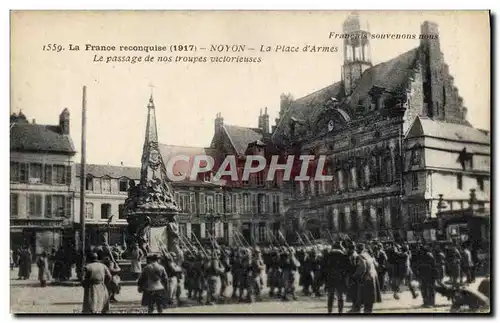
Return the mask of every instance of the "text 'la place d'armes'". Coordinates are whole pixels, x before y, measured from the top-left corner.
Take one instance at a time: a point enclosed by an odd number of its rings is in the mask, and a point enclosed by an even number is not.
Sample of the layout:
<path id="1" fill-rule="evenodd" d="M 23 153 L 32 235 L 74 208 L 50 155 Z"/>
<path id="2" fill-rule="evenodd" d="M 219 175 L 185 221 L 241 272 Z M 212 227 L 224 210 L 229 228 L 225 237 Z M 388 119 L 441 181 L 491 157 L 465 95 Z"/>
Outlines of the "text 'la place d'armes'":
<path id="1" fill-rule="evenodd" d="M 275 46 L 267 45 L 260 45 L 260 52 L 280 52 L 284 53 L 303 52 L 319 52 L 326 53 L 330 52 L 333 53 L 338 52 L 338 47 L 334 46 L 309 45 L 300 46 L 280 45 L 273 45 Z"/>

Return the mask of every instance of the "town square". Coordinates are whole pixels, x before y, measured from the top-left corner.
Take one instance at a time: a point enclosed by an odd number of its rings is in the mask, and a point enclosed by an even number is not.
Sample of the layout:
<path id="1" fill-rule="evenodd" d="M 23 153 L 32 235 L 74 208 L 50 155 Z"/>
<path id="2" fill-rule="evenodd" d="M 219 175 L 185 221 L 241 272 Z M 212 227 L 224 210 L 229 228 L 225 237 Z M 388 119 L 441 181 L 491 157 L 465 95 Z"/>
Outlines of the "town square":
<path id="1" fill-rule="evenodd" d="M 53 97 L 63 107 L 52 110 L 34 109 L 18 95 L 10 107 L 10 312 L 17 314 L 151 314 L 155 313 L 352 314 L 490 313 L 491 235 L 490 211 L 491 135 L 487 123 L 477 121 L 477 115 L 488 113 L 489 105 L 470 105 L 469 85 L 460 86 L 454 76 L 465 72 L 456 64 L 456 53 L 450 54 L 450 21 L 440 16 L 412 16 L 411 32 L 400 32 L 404 37 L 375 37 L 383 22 L 367 12 L 342 12 L 331 22 L 339 32 L 325 31 L 326 44 L 303 45 L 328 49 L 319 54 L 300 53 L 338 59 L 337 71 L 325 85 L 303 85 L 303 96 L 279 91 L 273 86 L 290 78 L 275 74 L 268 86 L 276 102 L 243 109 L 236 104 L 220 102 L 253 97 L 238 86 L 227 92 L 227 98 L 216 96 L 210 104 L 222 104 L 208 117 L 204 103 L 225 75 L 228 88 L 239 73 L 254 85 L 256 70 L 272 55 L 300 55 L 293 45 L 277 45 L 275 53 L 259 53 L 250 45 L 139 45 L 156 50 L 193 51 L 189 59 L 203 61 L 210 52 L 226 51 L 205 61 L 224 65 L 214 77 L 193 64 L 181 73 L 198 75 L 187 83 L 173 73 L 179 65 L 152 67 L 140 59 L 127 69 L 117 60 L 84 63 L 102 64 L 109 74 L 101 79 L 94 75 L 75 90 L 66 68 L 49 64 L 65 89 Z M 411 46 L 375 61 L 372 49 L 379 41 L 407 41 Z M 23 31 L 36 33 L 29 19 L 46 19 L 18 11 L 11 20 L 19 27 L 12 37 L 19 41 Z M 21 70 L 24 62 L 42 67 L 50 58 L 32 59 L 19 52 L 14 61 Z M 317 68 L 290 82 L 308 83 L 324 68 L 314 63 L 307 68 Z M 25 96 L 42 96 L 20 77 L 13 76 Z M 138 83 L 153 77 L 160 85 L 117 87 L 133 79 Z M 79 106 L 66 107 L 65 92 L 77 93 Z M 89 27 L 108 23 L 104 16 L 89 16 Z M 103 45 L 114 56 L 120 47 L 131 50 L 135 45 Z M 470 21 L 487 22 L 488 13 L 471 13 Z M 150 27 L 166 21 L 160 12 L 150 18 Z M 173 21 L 190 21 L 191 17 L 170 12 Z M 58 51 L 49 55 L 79 55 L 74 44 L 70 52 Z M 202 22 L 220 21 L 198 12 Z M 87 45 L 88 51 L 102 53 L 101 46 Z M 72 24 L 71 14 L 56 21 Z M 253 124 L 231 124 L 238 117 Z M 139 104 L 121 98 L 141 97 Z M 120 95 L 102 94 L 105 87 Z M 183 109 L 172 114 L 175 104 Z M 85 68 L 73 66 L 86 76 Z"/>

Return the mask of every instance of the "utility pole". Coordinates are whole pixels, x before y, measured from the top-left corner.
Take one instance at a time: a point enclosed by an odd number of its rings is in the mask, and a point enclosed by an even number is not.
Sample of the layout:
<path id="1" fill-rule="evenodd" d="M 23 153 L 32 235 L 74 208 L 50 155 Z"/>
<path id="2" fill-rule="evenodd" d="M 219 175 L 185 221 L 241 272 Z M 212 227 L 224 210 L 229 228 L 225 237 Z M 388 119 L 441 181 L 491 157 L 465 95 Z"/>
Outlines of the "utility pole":
<path id="1" fill-rule="evenodd" d="M 86 166 L 86 102 L 86 86 L 83 86 L 82 107 L 82 124 L 81 147 L 81 156 L 80 179 L 80 214 L 81 236 L 82 264 L 82 269 L 85 265 L 86 259 L 86 248 L 85 244 L 86 236 L 85 224 L 86 216 L 85 200 Z"/>

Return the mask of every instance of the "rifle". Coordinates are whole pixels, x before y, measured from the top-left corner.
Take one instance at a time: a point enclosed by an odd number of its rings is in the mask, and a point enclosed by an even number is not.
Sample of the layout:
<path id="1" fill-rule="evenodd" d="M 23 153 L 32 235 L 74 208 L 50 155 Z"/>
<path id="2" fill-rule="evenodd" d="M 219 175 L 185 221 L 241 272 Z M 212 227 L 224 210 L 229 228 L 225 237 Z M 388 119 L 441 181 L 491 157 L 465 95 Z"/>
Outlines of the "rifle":
<path id="1" fill-rule="evenodd" d="M 280 237 L 284 242 L 287 247 L 290 248 L 290 247 L 283 235 L 280 229 L 278 232 L 278 233 Z"/>

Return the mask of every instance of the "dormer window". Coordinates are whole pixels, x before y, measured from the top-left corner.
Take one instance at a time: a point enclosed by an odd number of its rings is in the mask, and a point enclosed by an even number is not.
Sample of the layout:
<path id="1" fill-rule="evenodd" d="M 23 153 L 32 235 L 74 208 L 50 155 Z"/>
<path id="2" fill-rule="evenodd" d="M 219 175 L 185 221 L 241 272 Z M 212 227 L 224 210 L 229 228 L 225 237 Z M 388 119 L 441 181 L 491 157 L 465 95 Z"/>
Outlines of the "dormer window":
<path id="1" fill-rule="evenodd" d="M 120 192 L 127 192 L 129 187 L 129 182 L 127 178 L 121 178 L 119 182 L 119 188 Z"/>
<path id="2" fill-rule="evenodd" d="M 90 176 L 87 176 L 85 180 L 86 180 L 85 186 L 87 191 L 93 191 L 93 177 L 89 175 Z"/>

